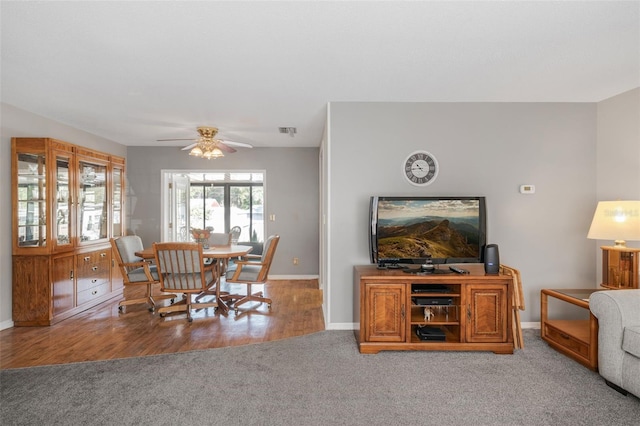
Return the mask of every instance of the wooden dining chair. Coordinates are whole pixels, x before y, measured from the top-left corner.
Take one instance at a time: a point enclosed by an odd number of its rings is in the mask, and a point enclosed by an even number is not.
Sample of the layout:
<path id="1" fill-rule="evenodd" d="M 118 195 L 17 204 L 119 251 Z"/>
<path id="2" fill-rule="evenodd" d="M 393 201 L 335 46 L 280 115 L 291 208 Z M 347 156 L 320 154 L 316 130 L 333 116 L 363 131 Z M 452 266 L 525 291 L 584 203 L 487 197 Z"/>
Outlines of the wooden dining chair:
<path id="1" fill-rule="evenodd" d="M 140 237 L 136 235 L 130 236 L 123 236 L 116 239 L 112 238 L 110 240 L 113 255 L 117 263 L 121 273 L 125 290 L 129 287 L 142 286 L 146 286 L 146 291 L 144 297 L 124 299 L 119 302 L 118 307 L 119 311 L 123 312 L 124 306 L 139 304 L 147 304 L 149 311 L 154 312 L 156 305 L 156 300 L 171 299 L 172 303 L 178 296 L 175 294 L 153 294 L 153 287 L 160 283 L 156 266 L 135 255 L 136 252 L 143 250 L 144 246 Z"/>
<path id="2" fill-rule="evenodd" d="M 266 303 L 270 310 L 272 301 L 270 298 L 264 297 L 262 291 L 252 293 L 251 284 L 263 284 L 267 282 L 269 272 L 276 250 L 280 237 L 277 235 L 272 235 L 265 241 L 262 256 L 257 259 L 245 258 L 234 261 L 235 265 L 235 269 L 227 271 L 226 276 L 226 283 L 233 283 L 244 284 L 248 287 L 245 295 L 233 294 L 222 296 L 223 300 L 232 302 L 236 315 L 238 312 L 238 306 L 251 301 Z"/>
<path id="3" fill-rule="evenodd" d="M 162 291 L 171 291 L 184 294 L 185 298 L 181 301 L 168 306 L 159 308 L 158 312 L 162 318 L 168 313 L 179 312 L 186 312 L 188 321 L 192 323 L 191 309 L 204 309 L 212 307 L 217 310 L 218 305 L 217 300 L 212 302 L 204 302 L 192 301 L 192 296 L 199 294 L 215 286 L 217 279 L 214 266 L 205 266 L 202 247 L 199 243 L 183 242 L 168 242 L 166 243 L 153 243 L 154 251 L 157 264 L 159 277 Z"/>

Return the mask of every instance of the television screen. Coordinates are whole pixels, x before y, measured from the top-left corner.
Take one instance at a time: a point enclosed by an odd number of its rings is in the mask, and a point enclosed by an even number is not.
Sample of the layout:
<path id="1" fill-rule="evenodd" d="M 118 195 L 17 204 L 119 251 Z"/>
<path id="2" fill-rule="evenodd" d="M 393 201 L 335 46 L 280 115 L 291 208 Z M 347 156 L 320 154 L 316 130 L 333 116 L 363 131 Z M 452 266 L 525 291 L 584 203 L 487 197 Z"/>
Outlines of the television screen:
<path id="1" fill-rule="evenodd" d="M 372 197 L 370 206 L 371 226 L 370 239 L 371 257 L 372 263 L 482 263 L 482 254 L 486 239 L 486 217 L 484 197 Z"/>

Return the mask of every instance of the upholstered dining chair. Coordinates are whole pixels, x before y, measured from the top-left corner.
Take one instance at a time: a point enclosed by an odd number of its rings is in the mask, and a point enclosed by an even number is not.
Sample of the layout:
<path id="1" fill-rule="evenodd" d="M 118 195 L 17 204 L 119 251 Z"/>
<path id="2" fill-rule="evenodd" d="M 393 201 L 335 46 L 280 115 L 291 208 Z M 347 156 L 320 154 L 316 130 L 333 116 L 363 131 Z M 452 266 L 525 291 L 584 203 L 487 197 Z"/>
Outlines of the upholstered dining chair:
<path id="1" fill-rule="evenodd" d="M 159 279 L 156 266 L 135 255 L 136 252 L 143 250 L 144 246 L 140 237 L 136 235 L 124 236 L 115 239 L 111 238 L 110 241 L 114 258 L 117 263 L 122 275 L 125 288 L 136 286 L 146 286 L 146 291 L 144 297 L 125 299 L 121 300 L 118 305 L 119 312 L 122 312 L 124 306 L 145 303 L 149 305 L 149 311 L 154 312 L 156 305 L 156 300 L 169 299 L 174 300 L 178 296 L 175 294 L 159 294 L 153 295 L 153 286 L 159 283 Z"/>
<path id="2" fill-rule="evenodd" d="M 199 294 L 215 286 L 217 277 L 213 266 L 205 266 L 203 258 L 203 249 L 199 243 L 183 242 L 167 242 L 165 243 L 154 243 L 154 252 L 157 264 L 159 277 L 162 291 L 171 291 L 185 294 L 184 300 L 168 306 L 159 308 L 157 312 L 163 317 L 168 313 L 177 312 L 186 312 L 188 321 L 192 323 L 191 309 L 203 309 L 212 307 L 217 310 L 218 305 L 217 301 L 211 302 L 204 302 L 192 301 L 192 296 Z"/>
<path id="3" fill-rule="evenodd" d="M 231 238 L 231 242 L 232 244 L 236 244 L 238 243 L 241 232 L 241 227 L 239 226 L 233 226 L 230 230 Z"/>
<path id="4" fill-rule="evenodd" d="M 262 255 L 259 259 L 246 258 L 234 261 L 235 265 L 235 269 L 227 271 L 226 276 L 226 282 L 243 284 L 247 285 L 247 290 L 246 295 L 233 294 L 222 296 L 223 299 L 233 302 L 234 310 L 237 315 L 239 306 L 250 301 L 255 301 L 263 303 L 267 303 L 268 308 L 271 309 L 272 300 L 264 296 L 262 291 L 252 293 L 251 284 L 262 284 L 266 283 L 271 265 L 279 242 L 280 236 L 276 235 L 272 235 L 265 241 Z"/>
<path id="5" fill-rule="evenodd" d="M 231 243 L 231 233 L 211 233 L 208 239 L 209 245 L 210 247 L 221 246 L 229 246 Z"/>

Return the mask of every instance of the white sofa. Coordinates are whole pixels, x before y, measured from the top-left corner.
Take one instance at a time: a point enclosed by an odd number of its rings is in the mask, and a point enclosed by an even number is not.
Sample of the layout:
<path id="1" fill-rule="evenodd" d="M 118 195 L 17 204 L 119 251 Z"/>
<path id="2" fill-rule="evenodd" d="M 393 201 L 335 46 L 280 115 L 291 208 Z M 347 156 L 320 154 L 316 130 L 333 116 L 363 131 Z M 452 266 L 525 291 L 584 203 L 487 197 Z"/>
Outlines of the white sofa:
<path id="1" fill-rule="evenodd" d="M 609 386 L 624 394 L 628 392 L 640 397 L 640 288 L 631 290 L 613 290 L 599 291 L 592 294 L 589 301 L 590 310 L 598 320 L 599 327 L 598 340 L 598 371 Z"/>

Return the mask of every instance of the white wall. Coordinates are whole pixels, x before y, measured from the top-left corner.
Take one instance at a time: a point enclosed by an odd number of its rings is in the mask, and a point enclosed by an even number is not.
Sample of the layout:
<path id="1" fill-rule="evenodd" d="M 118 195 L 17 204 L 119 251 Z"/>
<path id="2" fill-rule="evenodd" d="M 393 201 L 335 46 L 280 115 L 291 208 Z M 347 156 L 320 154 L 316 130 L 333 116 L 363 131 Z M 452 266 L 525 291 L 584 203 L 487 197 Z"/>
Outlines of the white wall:
<path id="1" fill-rule="evenodd" d="M 488 221 L 488 242 L 499 245 L 501 262 L 521 269 L 527 308 L 522 315 L 522 322 L 539 321 L 539 295 L 542 288 L 595 286 L 595 269 L 592 264 L 595 242 L 585 238 L 596 202 L 596 104 L 582 103 L 331 103 L 329 110 L 330 129 L 325 153 L 331 176 L 325 177 L 328 188 L 328 304 L 327 328 L 351 328 L 358 320 L 353 318 L 353 265 L 369 263 L 367 226 L 369 197 L 373 195 L 483 195 L 487 197 Z M 406 183 L 400 171 L 407 154 L 422 148 L 436 155 L 441 171 L 436 181 L 426 188 L 418 188 Z M 535 184 L 535 195 L 523 195 L 518 192 L 520 184 Z"/>
<path id="2" fill-rule="evenodd" d="M 6 104 L 2 103 L 0 109 L 2 120 L 0 128 L 0 178 L 3 183 L 4 190 L 0 192 L 0 204 L 4 206 L 0 211 L 0 330 L 13 326 L 11 309 L 12 303 L 12 268 L 11 255 L 12 251 L 11 210 L 11 192 L 10 188 L 11 176 L 11 137 L 51 137 L 123 157 L 126 157 L 126 147 L 117 143 L 25 111 Z"/>

